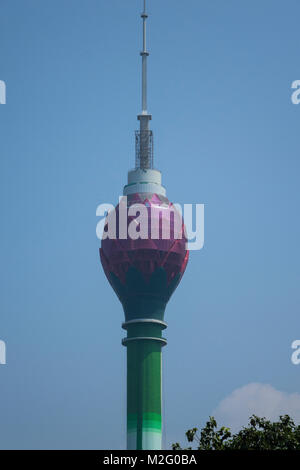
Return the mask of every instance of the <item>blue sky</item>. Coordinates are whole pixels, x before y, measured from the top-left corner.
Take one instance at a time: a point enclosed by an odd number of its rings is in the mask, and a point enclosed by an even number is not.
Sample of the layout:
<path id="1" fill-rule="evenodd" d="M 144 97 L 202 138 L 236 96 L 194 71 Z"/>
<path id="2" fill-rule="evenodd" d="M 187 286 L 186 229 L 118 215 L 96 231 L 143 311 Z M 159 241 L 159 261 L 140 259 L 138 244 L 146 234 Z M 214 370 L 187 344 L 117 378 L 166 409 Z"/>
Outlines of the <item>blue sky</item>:
<path id="1" fill-rule="evenodd" d="M 134 162 L 134 130 L 139 126 L 136 117 L 140 109 L 141 0 L 56 0 L 50 1 L 2 1 L 0 23 L 0 79 L 7 83 L 7 103 L 0 106 L 1 140 L 0 178 L 1 244 L 0 338 L 7 344 L 7 365 L 0 365 L 0 448 L 125 448 L 125 348 L 121 347 L 123 311 L 104 275 L 99 262 L 95 211 L 100 202 L 116 202 Z M 299 311 L 300 296 L 299 147 L 300 106 L 291 104 L 291 83 L 300 78 L 299 39 L 299 1 L 257 0 L 250 2 L 235 0 L 190 0 L 183 2 L 149 0 L 149 102 L 155 141 L 155 166 L 161 170 L 168 197 L 175 203 L 205 203 L 205 245 L 202 251 L 192 252 L 184 279 L 169 304 L 166 313 L 168 346 L 163 351 L 164 367 L 165 445 L 183 439 L 186 428 L 203 423 L 215 410 L 234 424 L 232 407 L 222 415 L 223 401 L 235 391 L 255 382 L 256 400 L 270 402 L 274 390 L 286 397 L 299 392 L 300 367 L 291 364 L 291 342 L 300 338 Z M 288 410 L 300 419 L 299 395 Z"/>

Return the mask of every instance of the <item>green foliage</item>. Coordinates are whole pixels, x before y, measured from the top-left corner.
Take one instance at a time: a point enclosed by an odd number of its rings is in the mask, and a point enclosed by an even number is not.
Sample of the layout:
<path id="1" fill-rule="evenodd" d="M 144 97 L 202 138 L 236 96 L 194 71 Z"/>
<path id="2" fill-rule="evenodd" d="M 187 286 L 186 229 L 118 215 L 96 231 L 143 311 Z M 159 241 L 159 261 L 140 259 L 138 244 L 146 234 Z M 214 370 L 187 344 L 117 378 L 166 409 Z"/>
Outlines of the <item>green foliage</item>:
<path id="1" fill-rule="evenodd" d="M 249 420 L 248 426 L 242 428 L 237 434 L 231 434 L 230 429 L 225 427 L 217 428 L 217 424 L 215 419 L 211 416 L 204 427 L 199 432 L 198 428 L 194 428 L 187 431 L 186 435 L 188 442 L 195 443 L 198 450 L 300 450 L 300 425 L 296 426 L 294 422 L 288 415 L 280 416 L 279 421 L 273 422 L 253 415 Z M 181 450 L 181 444 L 177 443 L 172 445 L 173 450 Z M 187 451 L 193 448 L 188 446 Z"/>

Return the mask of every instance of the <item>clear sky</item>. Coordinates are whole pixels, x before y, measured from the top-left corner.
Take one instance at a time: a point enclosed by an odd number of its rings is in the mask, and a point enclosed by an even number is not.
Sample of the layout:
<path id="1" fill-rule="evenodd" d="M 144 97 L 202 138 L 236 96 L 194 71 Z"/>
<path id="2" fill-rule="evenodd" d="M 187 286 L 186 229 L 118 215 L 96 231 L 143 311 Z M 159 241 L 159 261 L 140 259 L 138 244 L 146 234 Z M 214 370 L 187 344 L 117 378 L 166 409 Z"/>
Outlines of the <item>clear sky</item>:
<path id="1" fill-rule="evenodd" d="M 300 78 L 299 0 L 197 0 L 173 1 L 149 0 L 149 110 L 153 115 L 156 168 L 161 170 L 169 199 L 177 203 L 205 203 L 205 245 L 202 251 L 192 252 L 186 273 L 166 312 L 168 346 L 163 351 L 164 370 L 165 446 L 182 439 L 187 428 L 203 423 L 212 412 L 234 426 L 253 405 L 275 417 L 277 411 L 287 410 L 300 421 L 300 366 L 291 364 L 291 342 L 300 338 L 299 310 L 300 298 L 299 145 L 300 107 L 291 103 L 291 83 Z M 7 83 L 7 103 L 0 106 L 1 140 L 0 176 L 1 244 L 0 338 L 7 344 L 7 365 L 0 365 L 0 448 L 124 448 L 126 403 L 125 348 L 121 347 L 123 311 L 107 281 L 99 263 L 96 208 L 99 203 L 116 202 L 134 162 L 134 130 L 138 128 L 136 117 L 140 109 L 141 0 L 51 0 L 2 0 L 0 22 L 0 79 Z"/>

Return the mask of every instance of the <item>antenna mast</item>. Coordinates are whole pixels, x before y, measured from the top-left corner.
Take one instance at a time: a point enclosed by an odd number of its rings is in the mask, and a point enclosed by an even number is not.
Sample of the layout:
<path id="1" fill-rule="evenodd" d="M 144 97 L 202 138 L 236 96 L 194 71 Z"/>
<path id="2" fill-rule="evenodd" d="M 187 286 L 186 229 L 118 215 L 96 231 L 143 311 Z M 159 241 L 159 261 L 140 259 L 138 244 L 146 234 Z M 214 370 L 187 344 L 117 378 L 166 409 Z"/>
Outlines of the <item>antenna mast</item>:
<path id="1" fill-rule="evenodd" d="M 153 168 L 153 134 L 149 127 L 149 122 L 152 118 L 151 114 L 148 114 L 147 107 L 147 59 L 149 55 L 146 45 L 146 22 L 148 15 L 146 12 L 146 0 L 144 0 L 144 9 L 141 15 L 143 22 L 143 49 L 140 54 L 142 57 L 142 113 L 138 115 L 138 119 L 140 122 L 140 131 L 136 131 L 136 168 L 148 169 Z"/>
<path id="2" fill-rule="evenodd" d="M 142 14 L 141 13 L 141 17 L 143 20 L 143 51 L 141 52 L 142 60 L 142 114 L 147 114 L 147 58 L 149 55 L 146 48 L 146 23 L 148 16 L 146 12 L 146 0 L 144 0 L 144 10 Z"/>

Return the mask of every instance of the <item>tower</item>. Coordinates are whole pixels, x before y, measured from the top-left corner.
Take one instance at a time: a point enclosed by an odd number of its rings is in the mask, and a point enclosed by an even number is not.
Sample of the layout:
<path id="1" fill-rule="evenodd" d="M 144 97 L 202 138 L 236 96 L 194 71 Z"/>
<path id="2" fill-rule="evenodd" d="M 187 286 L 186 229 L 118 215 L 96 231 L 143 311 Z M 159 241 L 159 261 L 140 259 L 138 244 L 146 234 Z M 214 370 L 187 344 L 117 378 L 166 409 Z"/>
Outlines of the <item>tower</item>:
<path id="1" fill-rule="evenodd" d="M 162 186 L 161 172 L 153 168 L 153 134 L 149 124 L 152 117 L 148 112 L 147 103 L 147 60 L 149 55 L 146 45 L 146 23 L 148 16 L 146 12 L 146 0 L 144 0 L 144 9 L 141 15 L 143 22 L 142 79 L 142 110 L 138 117 L 140 128 L 135 134 L 136 157 L 135 168 L 128 173 L 128 182 L 123 191 L 123 198 L 112 213 L 108 215 L 104 231 L 108 231 L 108 224 L 113 220 L 116 224 L 116 231 L 113 237 L 105 236 L 102 241 L 100 251 L 101 262 L 106 275 L 123 306 L 126 321 L 121 325 L 128 335 L 121 342 L 127 349 L 127 449 L 160 450 L 162 443 L 162 348 L 167 342 L 162 333 L 167 326 L 164 320 L 164 314 L 167 303 L 183 276 L 188 260 L 183 221 L 179 213 L 166 197 L 166 189 Z"/>

